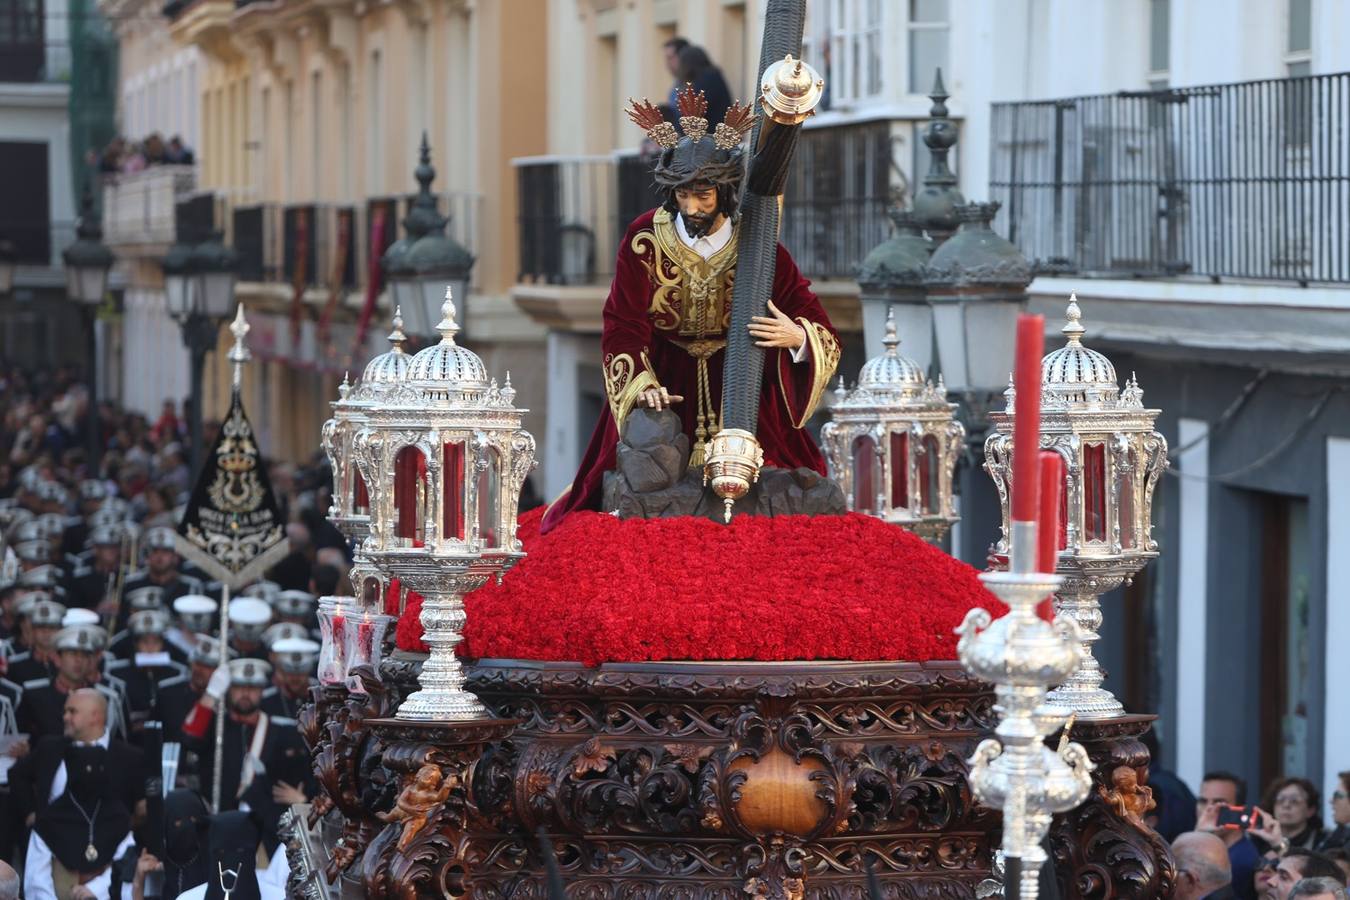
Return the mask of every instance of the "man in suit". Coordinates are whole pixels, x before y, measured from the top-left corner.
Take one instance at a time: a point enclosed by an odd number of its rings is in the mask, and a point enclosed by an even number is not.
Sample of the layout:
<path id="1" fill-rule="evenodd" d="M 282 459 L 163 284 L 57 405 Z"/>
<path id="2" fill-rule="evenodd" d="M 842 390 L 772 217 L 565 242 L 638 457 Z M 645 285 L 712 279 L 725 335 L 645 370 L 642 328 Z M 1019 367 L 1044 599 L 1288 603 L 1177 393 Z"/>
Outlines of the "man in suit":
<path id="1" fill-rule="evenodd" d="M 255 658 L 239 658 L 219 667 L 209 680 L 205 692 L 183 723 L 183 747 L 197 754 L 202 793 L 211 794 L 215 758 L 214 721 L 217 706 L 223 699 L 227 716 L 224 737 L 220 811 L 248 807 L 264 824 L 263 838 L 270 857 L 279 842 L 276 833 L 281 814 L 290 804 L 307 802 L 316 792 L 309 754 L 293 719 L 271 716 L 261 710 L 261 697 L 270 677 L 270 664 Z"/>
<path id="2" fill-rule="evenodd" d="M 57 669 L 53 677 L 25 681 L 23 695 L 16 714 L 19 731 L 31 735 L 35 740 L 48 735 L 59 735 L 62 731 L 63 713 L 68 695 L 75 690 L 88 687 L 95 688 L 114 704 L 109 719 L 114 734 L 125 738 L 128 715 L 120 683 L 104 677 L 98 668 L 106 645 L 106 632 L 97 625 L 73 625 L 59 631 L 55 640 Z"/>
<path id="3" fill-rule="evenodd" d="M 109 735 L 107 696 L 92 688 L 73 690 L 66 699 L 61 733 L 42 737 L 30 752 L 10 770 L 11 798 L 33 830 L 29 838 L 24 879 L 27 900 L 50 900 L 70 896 L 78 885 L 95 896 L 106 895 L 111 861 L 133 843 L 130 820 L 145 796 L 146 766 L 140 750 Z"/>
<path id="4" fill-rule="evenodd" d="M 1211 833 L 1191 831 L 1180 834 L 1172 844 L 1173 853 L 1177 866 L 1177 885 L 1173 897 L 1177 900 L 1200 900 L 1204 898 L 1232 897 L 1231 884 L 1231 867 L 1226 846 L 1222 840 Z"/>

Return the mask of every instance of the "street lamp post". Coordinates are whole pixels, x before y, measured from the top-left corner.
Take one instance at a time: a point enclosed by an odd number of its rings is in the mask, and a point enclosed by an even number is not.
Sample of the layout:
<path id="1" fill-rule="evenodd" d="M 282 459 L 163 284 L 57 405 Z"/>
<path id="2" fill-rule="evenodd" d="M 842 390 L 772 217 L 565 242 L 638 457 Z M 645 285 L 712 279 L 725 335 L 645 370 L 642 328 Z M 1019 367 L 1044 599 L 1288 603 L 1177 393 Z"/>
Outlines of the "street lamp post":
<path id="1" fill-rule="evenodd" d="M 431 162 L 429 145 L 424 133 L 420 149 L 419 166 L 414 170 L 419 190 L 403 223 L 408 235 L 391 245 L 381 259 L 395 305 L 403 310 L 408 332 L 426 337 L 435 334 L 447 285 L 467 314 L 468 280 L 475 260 L 470 252 L 444 232 L 449 219 L 439 213 L 430 186 L 436 174 Z"/>
<path id="2" fill-rule="evenodd" d="M 110 271 L 114 260 L 112 252 L 102 241 L 102 229 L 94 210 L 91 188 L 86 184 L 83 192 L 76 241 L 63 251 L 67 296 L 81 305 L 85 321 L 89 378 L 88 399 L 88 448 L 90 474 L 95 473 L 100 453 L 97 381 L 97 308 L 105 299 Z M 9 280 L 14 272 L 11 265 Z"/>
<path id="3" fill-rule="evenodd" d="M 179 243 L 173 245 L 161 263 L 164 272 L 166 304 L 170 315 L 177 321 L 190 356 L 191 417 L 189 421 L 191 470 L 195 479 L 203 460 L 203 380 L 205 357 L 216 345 L 220 323 L 228 317 L 234 302 L 234 286 L 237 275 L 237 253 L 223 244 L 220 232 L 213 232 L 207 240 L 195 246 Z"/>

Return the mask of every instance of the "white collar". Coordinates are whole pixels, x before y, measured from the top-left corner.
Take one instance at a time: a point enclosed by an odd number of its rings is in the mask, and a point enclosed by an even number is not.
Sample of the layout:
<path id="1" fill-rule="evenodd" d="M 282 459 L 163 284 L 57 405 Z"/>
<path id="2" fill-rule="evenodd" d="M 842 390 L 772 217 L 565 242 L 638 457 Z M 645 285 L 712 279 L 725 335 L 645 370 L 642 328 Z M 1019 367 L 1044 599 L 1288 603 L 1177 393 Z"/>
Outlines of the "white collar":
<path id="1" fill-rule="evenodd" d="M 686 230 L 682 214 L 676 214 L 675 219 L 676 230 L 681 242 L 696 252 L 704 259 L 708 259 L 727 245 L 731 239 L 732 229 L 730 216 L 724 218 L 722 225 L 715 231 L 707 235 L 695 238 L 690 236 Z"/>
<path id="2" fill-rule="evenodd" d="M 107 749 L 110 745 L 110 729 L 105 728 L 103 733 L 95 742 L 87 742 L 73 741 L 74 746 L 95 747 L 101 747 Z"/>

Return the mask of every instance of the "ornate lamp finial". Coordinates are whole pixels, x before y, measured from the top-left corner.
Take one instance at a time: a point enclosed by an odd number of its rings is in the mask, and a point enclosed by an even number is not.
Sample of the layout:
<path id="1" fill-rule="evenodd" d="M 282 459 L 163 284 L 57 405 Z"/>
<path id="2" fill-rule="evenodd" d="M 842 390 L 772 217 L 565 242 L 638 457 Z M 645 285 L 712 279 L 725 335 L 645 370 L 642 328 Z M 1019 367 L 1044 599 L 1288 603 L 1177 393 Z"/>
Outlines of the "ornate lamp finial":
<path id="1" fill-rule="evenodd" d="M 250 360 L 251 356 L 245 343 L 245 338 L 251 327 L 246 321 L 243 303 L 237 306 L 236 316 L 230 326 L 230 331 L 234 336 L 235 342 L 228 355 L 228 359 L 233 365 L 232 387 L 237 390 L 241 384 L 243 364 Z"/>
<path id="2" fill-rule="evenodd" d="M 885 325 L 885 334 L 883 338 L 883 344 L 886 348 L 886 355 L 893 357 L 897 357 L 900 340 L 898 336 L 893 307 L 888 307 L 887 314 L 887 319 Z"/>
<path id="3" fill-rule="evenodd" d="M 343 379 L 338 388 L 339 395 L 340 399 L 345 401 L 350 394 L 351 388 L 348 371 L 344 371 Z"/>
<path id="4" fill-rule="evenodd" d="M 1081 338 L 1086 329 L 1081 323 L 1081 311 L 1077 303 L 1075 293 L 1071 293 L 1070 300 L 1066 310 L 1066 324 L 1061 330 L 1071 344 L 1077 345 L 1081 343 Z"/>
<path id="5" fill-rule="evenodd" d="M 453 300 L 452 287 L 447 285 L 445 292 L 445 299 L 441 308 L 442 318 L 437 326 L 437 330 L 442 336 L 442 343 L 451 345 L 455 344 L 454 335 L 460 330 L 455 320 L 456 310 Z"/>
<path id="6" fill-rule="evenodd" d="M 401 305 L 396 307 L 392 322 L 393 331 L 388 335 L 388 339 L 396 351 L 402 352 L 402 345 L 406 340 L 406 336 L 403 330 L 404 321 L 401 312 Z"/>

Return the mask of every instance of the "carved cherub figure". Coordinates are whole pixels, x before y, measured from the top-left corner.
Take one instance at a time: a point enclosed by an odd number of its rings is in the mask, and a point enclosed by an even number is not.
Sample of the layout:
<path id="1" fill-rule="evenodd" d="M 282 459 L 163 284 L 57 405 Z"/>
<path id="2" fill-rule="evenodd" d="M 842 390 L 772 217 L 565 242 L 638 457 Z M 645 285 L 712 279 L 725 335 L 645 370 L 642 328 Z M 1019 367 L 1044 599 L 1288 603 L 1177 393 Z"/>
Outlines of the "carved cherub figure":
<path id="1" fill-rule="evenodd" d="M 1119 765 L 1111 773 L 1112 786 L 1109 790 L 1105 787 L 1099 788 L 1104 799 L 1113 806 L 1117 814 L 1123 818 L 1140 821 L 1145 813 L 1155 805 L 1150 787 L 1139 784 L 1137 771 L 1134 767 L 1127 765 Z"/>
<path id="2" fill-rule="evenodd" d="M 403 789 L 397 799 L 395 808 L 387 813 L 377 813 L 378 817 L 386 823 L 402 822 L 403 828 L 397 845 L 399 852 L 405 851 L 417 834 L 424 828 L 431 813 L 437 807 L 444 804 L 457 781 L 455 777 L 445 778 L 438 766 L 428 763 L 420 768 L 412 782 Z"/>

